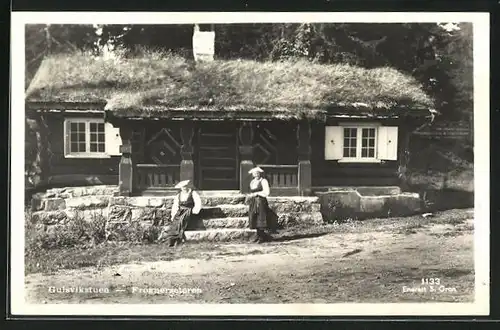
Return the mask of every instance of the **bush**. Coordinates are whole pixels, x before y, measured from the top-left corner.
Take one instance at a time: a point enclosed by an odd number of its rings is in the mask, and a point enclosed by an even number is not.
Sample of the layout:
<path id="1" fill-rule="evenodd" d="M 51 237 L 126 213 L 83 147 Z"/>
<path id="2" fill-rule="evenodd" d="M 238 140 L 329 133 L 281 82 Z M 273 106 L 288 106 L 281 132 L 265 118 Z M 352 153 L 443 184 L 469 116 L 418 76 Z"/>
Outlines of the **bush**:
<path id="1" fill-rule="evenodd" d="M 67 224 L 48 226 L 40 224 L 33 224 L 31 220 L 31 211 L 26 211 L 25 229 L 26 245 L 26 252 L 35 251 L 42 249 L 51 249 L 63 247 L 69 247 L 88 244 L 92 245 L 96 245 L 104 242 L 106 237 L 105 232 L 106 219 L 101 212 L 94 212 L 90 221 L 85 220 L 81 213 L 77 212 L 74 218 L 69 220 Z"/>
<path id="2" fill-rule="evenodd" d="M 113 228 L 112 229 L 108 227 L 108 231 L 109 231 L 107 239 L 111 241 L 124 241 L 134 243 L 144 243 L 142 242 L 151 243 L 156 242 L 159 238 L 162 226 L 156 225 L 149 225 L 151 226 L 144 225 L 139 222 L 131 222 L 133 223 L 119 224 L 112 224 Z"/>

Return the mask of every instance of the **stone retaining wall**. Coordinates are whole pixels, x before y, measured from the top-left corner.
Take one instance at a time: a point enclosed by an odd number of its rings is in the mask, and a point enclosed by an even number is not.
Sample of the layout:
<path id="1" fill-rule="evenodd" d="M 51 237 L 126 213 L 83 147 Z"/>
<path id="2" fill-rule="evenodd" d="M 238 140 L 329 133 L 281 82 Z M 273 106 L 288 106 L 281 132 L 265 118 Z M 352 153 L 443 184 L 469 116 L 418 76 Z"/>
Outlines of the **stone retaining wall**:
<path id="1" fill-rule="evenodd" d="M 159 231 L 151 234 L 156 237 L 161 235 L 161 231 L 167 228 L 171 220 L 170 215 L 174 196 L 146 196 L 128 197 L 118 196 L 117 186 L 95 186 L 91 187 L 81 187 L 53 189 L 35 195 L 32 201 L 32 209 L 31 222 L 49 232 L 51 227 L 66 226 L 78 218 L 90 222 L 98 220 L 105 223 L 105 238 L 120 240 L 136 232 L 140 234 L 148 230 Z M 268 200 L 279 228 L 316 226 L 324 223 L 346 219 L 364 219 L 372 217 L 405 216 L 421 212 L 421 199 L 417 193 L 402 193 L 396 189 L 386 189 L 387 195 L 376 195 L 372 189 L 361 190 L 365 195 L 352 188 L 343 188 L 321 193 L 316 197 L 270 197 Z M 244 203 L 245 196 L 240 194 L 213 195 L 201 193 L 204 208 L 192 230 L 210 229 L 216 231 L 223 228 L 229 228 L 237 230 L 248 228 L 247 207 Z"/>
<path id="2" fill-rule="evenodd" d="M 160 232 L 168 226 L 171 220 L 171 210 L 174 196 L 144 196 L 128 197 L 118 196 L 118 191 L 116 187 L 104 186 L 86 187 L 51 189 L 44 193 L 40 193 L 33 197 L 31 222 L 42 226 L 45 231 L 52 230 L 48 227 L 64 226 L 78 218 L 90 222 L 99 217 L 105 223 L 106 239 L 123 240 L 134 231 L 142 232 L 152 227 Z M 227 228 L 241 229 L 248 228 L 247 213 L 248 207 L 244 204 L 245 196 L 240 194 L 214 196 L 201 194 L 202 202 L 204 206 L 200 215 L 198 224 L 194 224 L 193 230 Z M 311 226 L 323 224 L 318 198 L 269 197 L 269 204 L 275 215 L 279 227 L 283 228 L 297 226 Z M 161 232 L 154 235 L 161 236 Z"/>

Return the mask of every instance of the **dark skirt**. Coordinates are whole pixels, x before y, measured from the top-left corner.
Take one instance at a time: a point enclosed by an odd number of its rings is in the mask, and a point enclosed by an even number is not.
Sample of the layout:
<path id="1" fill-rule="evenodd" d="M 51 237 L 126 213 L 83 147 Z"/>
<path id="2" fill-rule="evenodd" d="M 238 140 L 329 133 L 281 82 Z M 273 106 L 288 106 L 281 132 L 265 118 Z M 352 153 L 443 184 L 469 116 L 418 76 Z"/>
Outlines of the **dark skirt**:
<path id="1" fill-rule="evenodd" d="M 248 198 L 247 202 L 249 206 L 249 224 L 251 229 L 267 229 L 269 226 L 268 215 L 269 211 L 269 207 L 267 199 L 263 197 L 259 196 L 256 196 Z"/>
<path id="2" fill-rule="evenodd" d="M 166 238 L 167 242 L 171 245 L 175 244 L 175 242 L 181 242 L 184 237 L 184 233 L 189 223 L 192 216 L 192 209 L 181 206 L 174 217 L 170 226 L 166 233 Z"/>

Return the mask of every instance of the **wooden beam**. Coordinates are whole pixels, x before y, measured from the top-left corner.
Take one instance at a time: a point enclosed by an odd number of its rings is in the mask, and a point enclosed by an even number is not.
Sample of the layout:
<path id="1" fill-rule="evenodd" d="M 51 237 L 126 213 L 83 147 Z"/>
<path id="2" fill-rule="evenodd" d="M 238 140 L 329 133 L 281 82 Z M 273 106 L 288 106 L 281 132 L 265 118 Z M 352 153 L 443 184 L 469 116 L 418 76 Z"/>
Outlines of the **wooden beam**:
<path id="1" fill-rule="evenodd" d="M 253 144 L 255 125 L 251 122 L 244 122 L 240 124 L 238 133 L 239 139 L 240 168 L 240 193 L 250 193 L 250 183 L 252 178 L 247 172 L 254 167 L 253 156 Z"/>
<path id="2" fill-rule="evenodd" d="M 193 152 L 194 148 L 193 147 L 194 127 L 194 123 L 186 120 L 181 128 L 181 138 L 182 142 L 181 151 L 181 156 L 182 158 L 180 166 L 180 180 L 190 180 L 194 184 L 195 173 L 194 172 Z"/>
<path id="3" fill-rule="evenodd" d="M 133 192 L 134 185 L 133 174 L 132 146 L 132 134 L 133 130 L 130 124 L 123 124 L 120 128 L 120 135 L 122 140 L 122 144 L 120 147 L 120 151 L 122 154 L 119 165 L 119 189 L 120 195 L 125 196 L 131 196 Z"/>
<path id="4" fill-rule="evenodd" d="M 412 130 L 414 129 L 414 122 L 413 124 L 407 119 L 403 119 L 399 128 L 400 130 L 400 137 L 398 155 L 398 168 L 397 172 L 400 186 L 403 191 L 407 190 L 408 186 L 407 175 L 407 169 L 409 164 L 410 158 L 410 138 L 412 134 Z"/>
<path id="5" fill-rule="evenodd" d="M 311 194 L 312 180 L 312 168 L 310 159 L 311 157 L 311 127 L 309 122 L 301 122 L 297 125 L 298 155 L 298 191 L 301 196 L 306 196 Z"/>

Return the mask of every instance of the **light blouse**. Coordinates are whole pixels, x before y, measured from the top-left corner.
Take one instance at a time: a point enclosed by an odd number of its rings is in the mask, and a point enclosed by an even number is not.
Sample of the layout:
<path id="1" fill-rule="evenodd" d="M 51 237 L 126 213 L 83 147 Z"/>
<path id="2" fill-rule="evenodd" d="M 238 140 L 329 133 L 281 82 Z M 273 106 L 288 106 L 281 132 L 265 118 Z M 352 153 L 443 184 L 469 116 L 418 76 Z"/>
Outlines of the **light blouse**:
<path id="1" fill-rule="evenodd" d="M 262 191 L 256 192 L 254 194 L 259 196 L 267 198 L 270 194 L 270 189 L 269 184 L 267 179 L 263 178 L 259 179 L 253 179 L 250 183 L 250 189 L 256 189 L 259 183 L 260 182 L 262 186 Z"/>
<path id="2" fill-rule="evenodd" d="M 175 216 L 179 208 L 179 196 L 181 201 L 186 201 L 188 198 L 191 192 L 194 203 L 194 206 L 192 210 L 192 214 L 197 214 L 201 211 L 202 205 L 201 199 L 199 195 L 196 191 L 191 190 L 185 193 L 181 192 L 175 196 L 172 207 L 171 212 L 172 219 Z"/>

